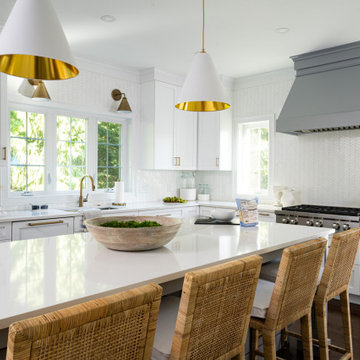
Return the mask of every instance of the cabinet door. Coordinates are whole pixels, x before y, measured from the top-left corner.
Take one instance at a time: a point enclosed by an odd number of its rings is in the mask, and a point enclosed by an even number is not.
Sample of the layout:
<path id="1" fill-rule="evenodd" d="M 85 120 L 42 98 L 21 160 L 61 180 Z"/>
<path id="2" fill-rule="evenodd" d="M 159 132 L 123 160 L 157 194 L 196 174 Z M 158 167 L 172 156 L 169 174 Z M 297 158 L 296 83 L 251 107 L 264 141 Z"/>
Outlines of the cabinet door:
<path id="1" fill-rule="evenodd" d="M 172 209 L 164 210 L 155 210 L 143 211 L 139 211 L 139 216 L 144 216 L 148 215 L 153 216 L 164 216 L 178 218 L 182 218 L 183 214 L 182 209 L 176 209 L 170 208 Z"/>
<path id="2" fill-rule="evenodd" d="M 355 265 L 353 269 L 352 275 L 349 286 L 349 293 L 355 295 L 360 295 L 360 267 L 359 265 Z"/>
<path id="3" fill-rule="evenodd" d="M 7 159 L 9 156 L 9 146 L 8 148 L 9 143 L 8 139 L 9 133 L 9 117 L 7 101 L 7 75 L 1 72 L 0 77 L 0 117 L 2 120 L 0 126 L 1 126 L 0 131 L 0 166 L 7 166 Z"/>
<path id="4" fill-rule="evenodd" d="M 10 241 L 11 239 L 11 223 L 9 222 L 7 223 L 0 223 L 0 241 Z"/>
<path id="5" fill-rule="evenodd" d="M 21 240 L 38 238 L 56 236 L 60 235 L 73 234 L 73 229 L 74 219 L 72 216 L 67 218 L 63 218 L 27 221 L 15 222 L 12 223 L 12 240 Z"/>
<path id="6" fill-rule="evenodd" d="M 218 112 L 210 112 L 206 113 L 199 113 L 198 122 L 198 170 L 219 170 L 220 152 L 220 118 Z"/>
<path id="7" fill-rule="evenodd" d="M 175 163 L 177 169 L 186 170 L 196 170 L 197 154 L 197 113 L 179 110 L 175 108 L 174 137 L 174 156 L 176 159 Z"/>
<path id="8" fill-rule="evenodd" d="M 175 168 L 174 157 L 174 118 L 176 94 L 176 86 L 166 84 L 159 82 L 155 82 L 155 117 L 154 140 L 154 169 L 167 170 Z"/>
<path id="9" fill-rule="evenodd" d="M 183 218 L 186 219 L 197 219 L 199 216 L 199 206 L 192 206 L 194 207 L 189 207 L 183 208 Z"/>

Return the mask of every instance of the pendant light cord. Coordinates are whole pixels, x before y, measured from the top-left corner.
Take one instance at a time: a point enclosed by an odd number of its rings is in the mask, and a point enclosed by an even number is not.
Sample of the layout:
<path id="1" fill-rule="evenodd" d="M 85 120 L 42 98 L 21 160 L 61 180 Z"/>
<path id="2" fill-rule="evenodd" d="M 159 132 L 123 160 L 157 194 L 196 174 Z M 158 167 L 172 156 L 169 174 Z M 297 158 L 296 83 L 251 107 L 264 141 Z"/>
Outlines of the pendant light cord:
<path id="1" fill-rule="evenodd" d="M 202 1 L 203 13 L 203 18 L 202 35 L 202 48 L 201 52 L 205 53 L 204 41 L 205 43 L 205 0 Z"/>

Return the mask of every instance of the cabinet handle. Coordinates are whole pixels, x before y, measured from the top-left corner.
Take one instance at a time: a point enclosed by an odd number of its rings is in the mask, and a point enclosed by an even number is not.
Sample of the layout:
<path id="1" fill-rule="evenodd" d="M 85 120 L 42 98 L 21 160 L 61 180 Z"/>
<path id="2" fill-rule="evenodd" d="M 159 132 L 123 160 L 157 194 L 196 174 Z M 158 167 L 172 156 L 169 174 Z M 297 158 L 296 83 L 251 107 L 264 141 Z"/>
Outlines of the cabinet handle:
<path id="1" fill-rule="evenodd" d="M 260 216 L 270 216 L 270 214 L 268 213 L 259 213 Z"/>
<path id="2" fill-rule="evenodd" d="M 38 226 L 48 225 L 55 224 L 60 224 L 65 222 L 62 220 L 58 220 L 56 221 L 52 221 L 37 223 L 28 223 L 28 226 L 33 226 L 31 227 Z"/>
<path id="3" fill-rule="evenodd" d="M 162 216 L 167 217 L 172 215 L 170 214 L 159 214 L 155 216 Z"/>
<path id="4" fill-rule="evenodd" d="M 178 165 L 179 166 L 181 166 L 181 157 L 178 157 L 179 160 Z"/>
<path id="5" fill-rule="evenodd" d="M 7 160 L 7 148 L 6 147 L 2 147 L 2 160 Z"/>
<path id="6" fill-rule="evenodd" d="M 217 156 L 216 161 L 216 167 L 219 167 L 219 159 Z"/>

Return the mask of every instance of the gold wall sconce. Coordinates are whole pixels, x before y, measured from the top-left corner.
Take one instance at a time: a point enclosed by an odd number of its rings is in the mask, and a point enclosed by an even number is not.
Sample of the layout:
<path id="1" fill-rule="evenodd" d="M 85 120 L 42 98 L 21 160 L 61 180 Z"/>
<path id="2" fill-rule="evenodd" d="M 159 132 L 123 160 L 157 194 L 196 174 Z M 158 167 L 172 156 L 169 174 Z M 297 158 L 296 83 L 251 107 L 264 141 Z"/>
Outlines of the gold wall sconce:
<path id="1" fill-rule="evenodd" d="M 121 113 L 128 113 L 132 112 L 132 110 L 127 99 L 126 95 L 119 90 L 118 89 L 114 89 L 111 94 L 113 100 L 116 101 L 120 101 L 120 103 L 118 107 L 117 108 L 116 112 Z"/>
<path id="2" fill-rule="evenodd" d="M 24 79 L 19 88 L 19 93 L 36 101 L 49 101 L 52 99 L 51 98 L 46 88 L 45 83 L 41 80 Z"/>

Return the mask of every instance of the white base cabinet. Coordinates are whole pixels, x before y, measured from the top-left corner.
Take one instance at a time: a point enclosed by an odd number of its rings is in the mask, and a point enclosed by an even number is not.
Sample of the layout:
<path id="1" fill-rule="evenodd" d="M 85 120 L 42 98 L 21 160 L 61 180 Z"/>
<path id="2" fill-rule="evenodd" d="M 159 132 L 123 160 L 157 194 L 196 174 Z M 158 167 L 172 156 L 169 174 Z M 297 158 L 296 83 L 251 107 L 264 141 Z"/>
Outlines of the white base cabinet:
<path id="1" fill-rule="evenodd" d="M 11 241 L 11 223 L 9 222 L 3 222 L 5 223 L 0 223 L 0 241 Z"/>
<path id="2" fill-rule="evenodd" d="M 74 217 L 68 217 L 64 218 L 56 218 L 41 220 L 26 221 L 12 222 L 12 240 L 22 240 L 31 239 L 54 236 L 70 234 L 74 234 Z"/>
<path id="3" fill-rule="evenodd" d="M 355 295 L 360 295 L 360 265 L 355 264 L 354 267 L 352 274 L 352 275 L 349 286 L 349 293 Z"/>

